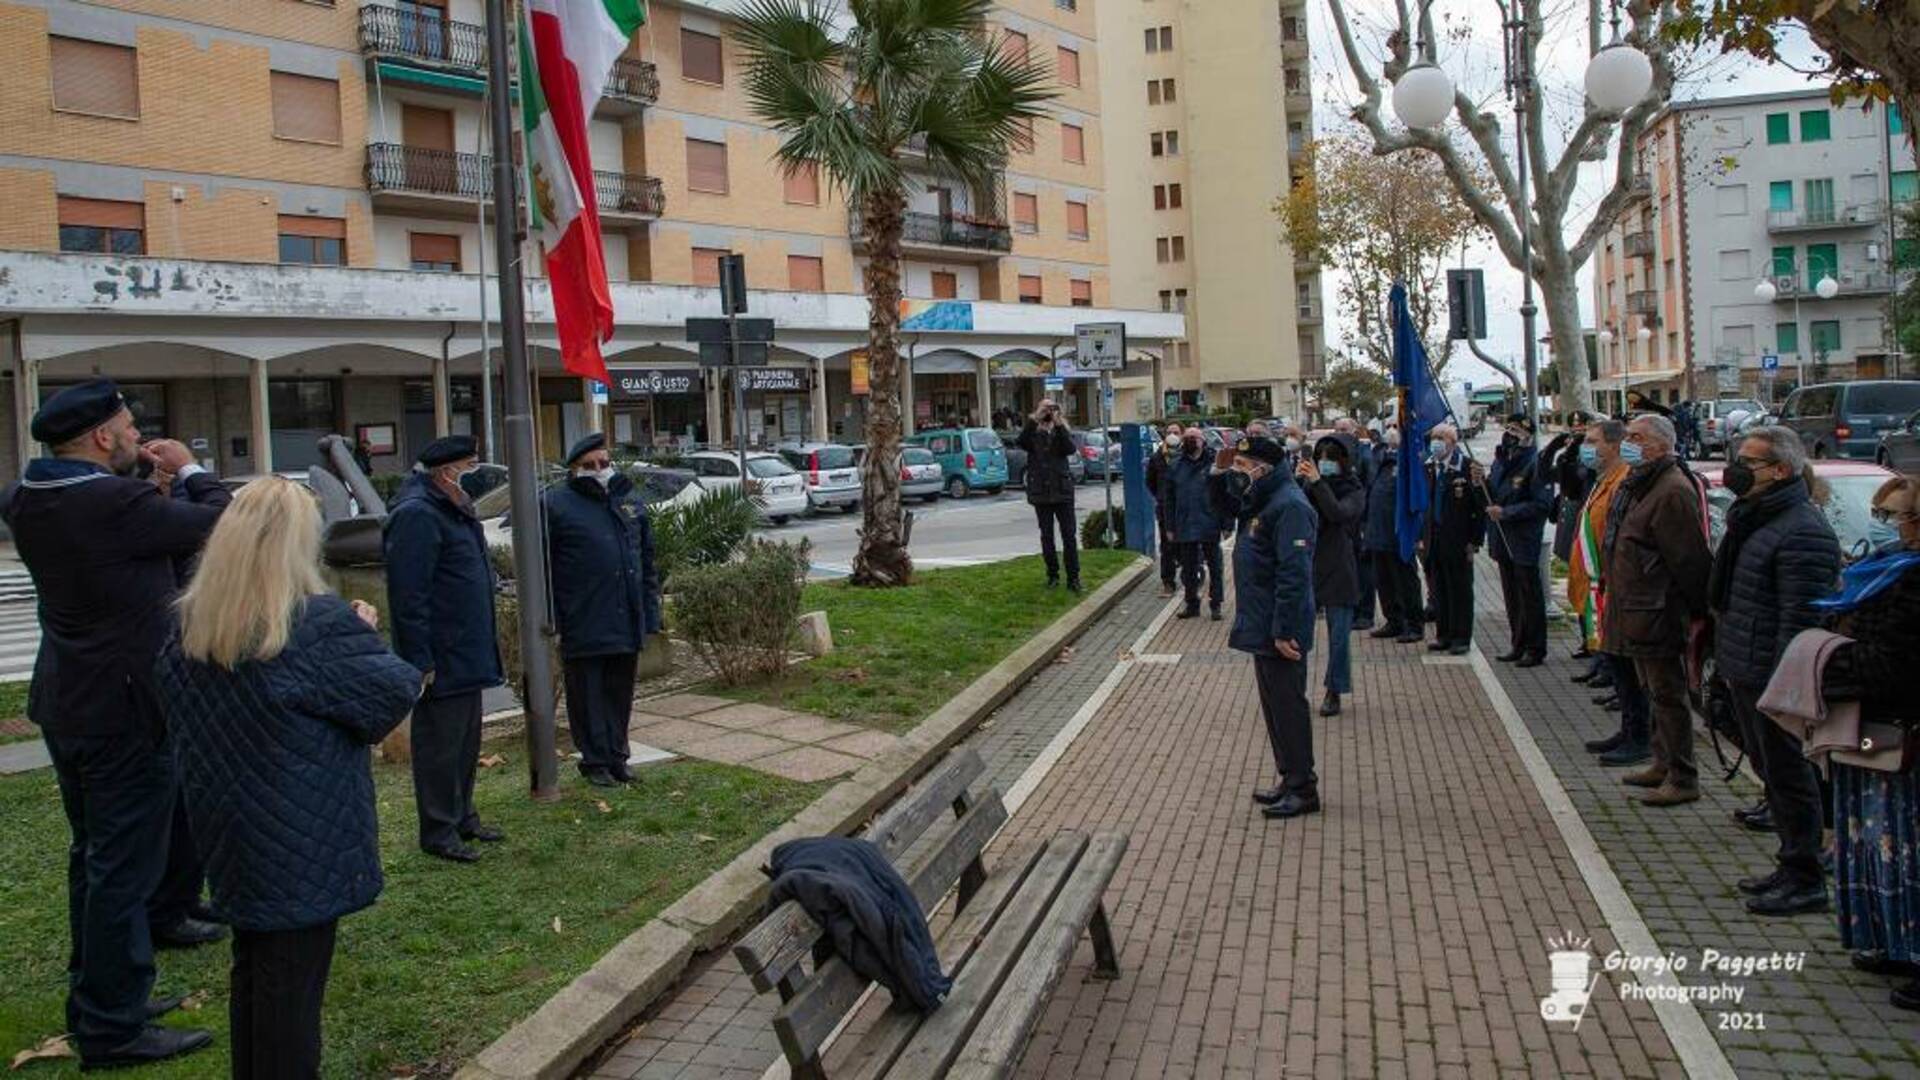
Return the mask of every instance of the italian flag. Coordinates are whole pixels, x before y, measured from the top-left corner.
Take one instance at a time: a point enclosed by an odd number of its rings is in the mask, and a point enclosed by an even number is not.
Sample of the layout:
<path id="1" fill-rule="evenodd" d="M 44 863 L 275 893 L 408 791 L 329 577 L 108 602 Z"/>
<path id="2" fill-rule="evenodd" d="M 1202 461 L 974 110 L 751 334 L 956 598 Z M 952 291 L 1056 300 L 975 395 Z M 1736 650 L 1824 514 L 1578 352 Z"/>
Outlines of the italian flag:
<path id="1" fill-rule="evenodd" d="M 524 0 L 519 49 L 522 121 L 524 134 L 530 235 L 542 245 L 565 369 L 607 384 L 610 380 L 599 348 L 614 332 L 614 318 L 601 242 L 587 124 L 601 96 L 613 62 L 625 51 L 635 30 L 645 22 L 645 0 Z"/>

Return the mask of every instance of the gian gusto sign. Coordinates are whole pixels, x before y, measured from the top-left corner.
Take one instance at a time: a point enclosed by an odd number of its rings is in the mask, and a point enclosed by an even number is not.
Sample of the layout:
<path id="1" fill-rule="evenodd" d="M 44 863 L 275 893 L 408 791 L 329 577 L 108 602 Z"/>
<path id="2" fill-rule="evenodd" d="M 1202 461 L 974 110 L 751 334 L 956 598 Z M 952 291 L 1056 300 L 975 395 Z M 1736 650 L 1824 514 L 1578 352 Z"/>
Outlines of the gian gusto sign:
<path id="1" fill-rule="evenodd" d="M 611 397 L 616 400 L 629 400 L 659 395 L 685 395 L 699 393 L 701 389 L 700 373 L 694 370 L 664 369 L 612 369 L 609 373 L 612 380 L 610 387 Z"/>

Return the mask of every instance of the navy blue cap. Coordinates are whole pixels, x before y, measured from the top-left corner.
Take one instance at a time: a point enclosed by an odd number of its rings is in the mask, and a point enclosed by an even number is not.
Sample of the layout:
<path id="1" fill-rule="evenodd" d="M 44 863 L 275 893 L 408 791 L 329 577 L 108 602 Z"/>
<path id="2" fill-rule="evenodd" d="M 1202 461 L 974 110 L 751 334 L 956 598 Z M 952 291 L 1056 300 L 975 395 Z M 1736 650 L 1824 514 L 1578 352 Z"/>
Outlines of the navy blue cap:
<path id="1" fill-rule="evenodd" d="M 115 383 L 111 379 L 98 378 L 59 390 L 35 414 L 29 427 L 33 438 L 50 446 L 59 446 L 91 431 L 114 417 L 126 404 Z"/>
<path id="2" fill-rule="evenodd" d="M 569 450 L 563 464 L 570 466 L 587 453 L 604 448 L 606 444 L 606 437 L 604 433 L 595 432 L 587 435 L 576 441 Z"/>
<path id="3" fill-rule="evenodd" d="M 1241 439 L 1236 449 L 1238 454 L 1250 457 L 1268 464 L 1278 464 L 1285 461 L 1287 452 L 1283 444 L 1271 438 L 1262 436 L 1255 436 Z"/>
<path id="4" fill-rule="evenodd" d="M 471 435 L 452 435 L 436 439 L 423 449 L 418 458 L 419 464 L 432 468 L 475 457 L 477 453 L 477 442 Z"/>

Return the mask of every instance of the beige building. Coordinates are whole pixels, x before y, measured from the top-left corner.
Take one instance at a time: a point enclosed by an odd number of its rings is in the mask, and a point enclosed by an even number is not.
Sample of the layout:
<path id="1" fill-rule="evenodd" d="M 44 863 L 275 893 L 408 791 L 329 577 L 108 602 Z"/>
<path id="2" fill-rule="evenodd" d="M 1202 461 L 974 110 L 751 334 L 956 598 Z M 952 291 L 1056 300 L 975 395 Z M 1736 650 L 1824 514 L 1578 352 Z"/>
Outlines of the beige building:
<path id="1" fill-rule="evenodd" d="M 171 0 L 0 0 L 0 347 L 6 348 L 6 469 L 29 451 L 21 420 L 53 387 L 100 372 L 126 384 L 148 427 L 186 438 L 208 462 L 237 473 L 310 465 L 315 434 L 336 430 L 370 438 L 381 470 L 399 469 L 436 432 L 487 430 L 482 402 L 500 397 L 493 323 L 491 184 L 481 0 L 270 0 L 233 6 Z M 784 176 L 771 160 L 778 139 L 751 116 L 722 0 L 656 1 L 589 125 L 596 193 L 619 327 L 606 352 L 615 379 L 604 398 L 559 368 L 544 283 L 528 285 L 544 453 L 595 427 L 635 447 L 720 440 L 742 427 L 753 440 L 860 437 L 865 410 L 863 256 L 844 201 L 820 176 Z M 995 11 L 995 27 L 1060 72 L 1062 98 L 987 191 L 965 191 L 926 175 L 914 190 L 906 269 L 909 415 L 915 423 L 983 422 L 1054 393 L 1085 423 L 1097 414 L 1096 384 L 1058 366 L 1081 321 L 1125 321 L 1134 350 L 1116 402 L 1115 419 L 1149 415 L 1167 343 L 1184 336 L 1185 320 L 1151 302 L 1120 303 L 1113 286 L 1096 18 L 1091 0 L 1008 0 Z M 749 380 L 745 413 L 734 416 L 732 388 L 684 342 L 684 318 L 718 313 L 717 262 L 728 251 L 746 255 L 752 313 L 776 318 L 772 367 Z"/>
<path id="2" fill-rule="evenodd" d="M 1184 3 L 1108 0 L 1099 6 L 1113 297 L 1117 306 L 1186 313 L 1187 337 L 1171 346 L 1163 374 L 1164 411 L 1230 406 L 1263 415 L 1303 415 L 1303 382 L 1321 375 L 1324 340 L 1318 267 L 1295 260 L 1273 208 L 1304 163 L 1313 128 L 1307 14 L 1305 0 L 1281 0 L 1276 4 Z"/>

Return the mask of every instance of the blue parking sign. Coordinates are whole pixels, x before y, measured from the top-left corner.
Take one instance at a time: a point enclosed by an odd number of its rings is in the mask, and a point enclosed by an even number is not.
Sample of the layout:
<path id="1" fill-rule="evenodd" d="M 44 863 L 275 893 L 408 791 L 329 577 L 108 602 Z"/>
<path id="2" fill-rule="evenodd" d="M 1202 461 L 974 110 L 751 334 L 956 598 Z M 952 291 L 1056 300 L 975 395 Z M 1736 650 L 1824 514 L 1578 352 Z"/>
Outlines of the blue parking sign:
<path id="1" fill-rule="evenodd" d="M 1760 361 L 1760 366 L 1763 371 L 1777 371 L 1779 367 L 1779 356 L 1776 354 L 1766 354 L 1761 356 Z"/>

